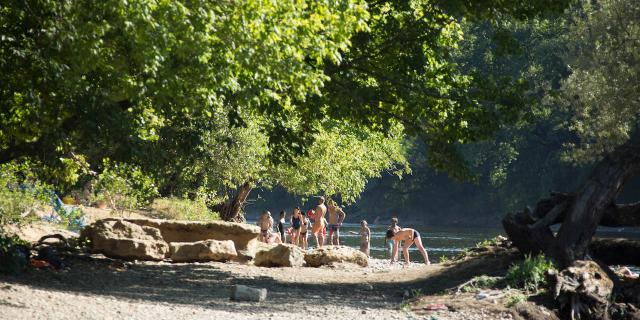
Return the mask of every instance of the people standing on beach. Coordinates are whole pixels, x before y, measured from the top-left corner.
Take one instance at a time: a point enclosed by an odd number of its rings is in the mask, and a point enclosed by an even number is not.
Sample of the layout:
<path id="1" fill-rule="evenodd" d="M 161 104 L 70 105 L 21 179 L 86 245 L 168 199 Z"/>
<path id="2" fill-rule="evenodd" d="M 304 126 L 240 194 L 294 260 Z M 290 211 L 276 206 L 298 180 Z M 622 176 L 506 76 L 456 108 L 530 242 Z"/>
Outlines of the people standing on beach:
<path id="1" fill-rule="evenodd" d="M 334 245 L 340 245 L 339 236 L 339 230 L 346 216 L 343 210 L 338 206 L 336 204 L 334 200 L 330 199 L 328 202 L 328 211 L 329 215 L 328 228 L 328 243 Z"/>
<path id="2" fill-rule="evenodd" d="M 295 207 L 291 216 L 290 220 L 290 224 L 292 229 L 291 234 L 291 243 L 297 246 L 299 246 L 300 236 L 302 224 L 303 216 L 300 211 L 300 207 Z"/>
<path id="3" fill-rule="evenodd" d="M 393 252 L 393 244 L 394 244 L 393 240 L 387 239 L 385 239 L 385 244 L 387 256 L 387 258 L 392 258 L 393 260 L 397 260 L 398 258 L 397 251 L 394 255 Z M 391 223 L 387 230 L 387 231 L 392 230 L 396 232 L 400 231 L 402 229 L 401 228 L 398 224 L 398 220 L 396 217 L 392 217 L 394 218 L 391 218 Z"/>
<path id="4" fill-rule="evenodd" d="M 319 199 L 319 203 L 316 207 L 314 211 L 314 219 L 315 221 L 313 225 L 312 232 L 316 243 L 316 247 L 322 247 L 324 242 L 324 237 L 321 233 L 325 227 L 325 221 L 324 217 L 327 211 L 327 208 L 324 203 L 325 202 L 325 198 L 321 196 Z"/>
<path id="5" fill-rule="evenodd" d="M 286 243 L 285 230 L 284 226 L 285 222 L 285 219 L 286 213 L 284 210 L 280 212 L 280 213 L 278 222 L 276 226 L 277 231 L 279 232 L 282 243 Z"/>
<path id="6" fill-rule="evenodd" d="M 425 264 L 429 265 L 430 263 L 427 253 L 423 246 L 420 234 L 417 230 L 410 228 L 404 228 L 397 231 L 394 229 L 389 229 L 386 234 L 386 239 L 394 241 L 392 257 L 391 262 L 396 261 L 395 257 L 396 257 L 400 241 L 404 241 L 403 251 L 404 263 L 406 265 L 408 265 L 410 260 L 408 250 L 411 245 L 415 243 L 416 246 L 423 256 Z"/>
<path id="7" fill-rule="evenodd" d="M 306 250 L 308 246 L 308 242 L 307 238 L 309 233 L 310 233 L 311 227 L 311 223 L 309 218 L 304 214 L 300 214 L 302 215 L 302 219 L 300 233 L 300 238 L 299 242 L 301 247 Z"/>

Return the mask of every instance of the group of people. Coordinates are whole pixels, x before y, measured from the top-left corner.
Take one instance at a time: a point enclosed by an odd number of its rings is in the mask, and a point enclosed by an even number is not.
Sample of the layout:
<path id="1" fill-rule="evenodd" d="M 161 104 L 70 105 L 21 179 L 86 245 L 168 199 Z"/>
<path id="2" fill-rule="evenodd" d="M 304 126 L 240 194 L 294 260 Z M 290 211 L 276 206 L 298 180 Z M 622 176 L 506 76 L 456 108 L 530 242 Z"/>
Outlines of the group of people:
<path id="1" fill-rule="evenodd" d="M 269 211 L 264 211 L 256 224 L 261 228 L 260 241 L 267 243 L 283 243 L 288 242 L 299 246 L 305 249 L 308 247 L 308 237 L 312 235 L 318 248 L 324 245 L 326 236 L 328 244 L 340 245 L 340 228 L 346 216 L 345 212 L 332 200 L 328 200 L 328 205 L 325 205 L 325 197 L 320 197 L 318 205 L 315 208 L 304 213 L 299 207 L 295 207 L 289 219 L 290 228 L 285 228 L 286 215 L 286 211 L 281 211 L 277 223 L 275 223 Z M 271 232 L 275 226 L 277 232 Z M 286 241 L 288 234 L 291 241 Z M 326 218 L 328 212 L 328 222 Z"/>
<path id="2" fill-rule="evenodd" d="M 269 211 L 263 211 L 257 223 L 261 230 L 259 241 L 267 243 L 290 243 L 301 247 L 306 250 L 309 246 L 308 237 L 313 236 L 317 247 L 322 247 L 326 242 L 331 245 L 340 245 L 340 229 L 346 217 L 346 213 L 330 198 L 325 206 L 325 197 L 320 197 L 318 204 L 314 209 L 304 212 L 298 207 L 294 208 L 289 220 L 290 228 L 285 228 L 286 218 L 286 211 L 281 211 L 276 224 Z M 403 250 L 403 257 L 406 265 L 409 261 L 408 249 L 414 243 L 423 256 L 426 265 L 430 264 L 427 252 L 424 248 L 419 232 L 411 228 L 400 228 L 397 218 L 393 218 L 386 232 L 386 238 L 387 251 L 392 261 L 397 261 L 400 242 L 404 243 Z M 359 234 L 361 238 L 360 245 L 360 250 L 369 256 L 370 252 L 371 231 L 366 220 L 362 220 L 360 232 L 349 231 L 353 234 Z M 328 220 L 324 217 L 328 214 Z M 273 232 L 274 226 L 277 232 Z M 289 234 L 289 241 L 286 240 Z"/>

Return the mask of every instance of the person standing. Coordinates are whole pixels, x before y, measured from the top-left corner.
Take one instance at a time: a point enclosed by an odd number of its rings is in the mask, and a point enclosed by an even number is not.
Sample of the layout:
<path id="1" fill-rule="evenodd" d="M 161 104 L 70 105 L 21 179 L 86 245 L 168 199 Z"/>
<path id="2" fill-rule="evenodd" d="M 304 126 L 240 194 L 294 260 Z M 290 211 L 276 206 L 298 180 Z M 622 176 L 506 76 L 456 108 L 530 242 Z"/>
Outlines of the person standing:
<path id="1" fill-rule="evenodd" d="M 284 225 L 285 227 L 285 219 L 286 213 L 284 210 L 280 212 L 280 213 L 278 222 L 276 226 L 277 231 L 280 233 L 281 242 L 284 243 L 286 243 L 285 231 Z"/>
<path id="2" fill-rule="evenodd" d="M 364 253 L 369 257 L 370 255 L 370 239 L 371 233 L 370 229 L 366 220 L 361 220 L 361 225 L 360 236 L 361 234 L 360 250 Z"/>
<path id="3" fill-rule="evenodd" d="M 268 211 L 264 211 L 261 215 L 257 223 L 258 226 L 260 227 L 261 231 L 260 235 L 258 239 L 259 241 L 267 243 L 269 239 L 273 226 L 273 218 L 271 217 L 271 213 Z"/>
<path id="4" fill-rule="evenodd" d="M 393 261 L 398 259 L 397 252 L 392 256 L 393 252 L 393 244 L 394 244 L 393 240 L 387 239 L 385 239 L 385 244 L 387 256 L 387 258 L 391 258 L 391 256 Z M 387 230 L 387 231 L 392 230 L 396 232 L 400 231 L 402 229 L 401 228 L 398 224 L 398 220 L 396 217 L 392 217 L 394 218 L 391 218 L 391 223 Z"/>
<path id="5" fill-rule="evenodd" d="M 336 205 L 335 201 L 330 199 L 328 202 L 328 211 L 329 215 L 328 226 L 328 243 L 334 245 L 340 245 L 339 236 L 339 230 L 346 216 L 344 212 L 340 207 Z"/>
<path id="6" fill-rule="evenodd" d="M 291 234 L 291 243 L 297 246 L 299 246 L 299 240 L 301 232 L 302 223 L 303 217 L 300 211 L 300 207 L 295 207 L 291 216 L 290 220 L 290 224 L 292 229 Z"/>
<path id="7" fill-rule="evenodd" d="M 422 243 L 420 234 L 417 230 L 410 228 L 403 228 L 398 231 L 391 229 L 387 231 L 386 235 L 386 239 L 394 241 L 392 262 L 398 260 L 394 258 L 396 257 L 399 246 L 400 241 L 404 241 L 403 252 L 404 262 L 405 266 L 409 264 L 410 260 L 408 249 L 414 243 L 423 256 L 425 265 L 430 265 L 428 254 L 424 248 Z"/>
<path id="8" fill-rule="evenodd" d="M 325 199 L 322 195 L 319 199 L 319 202 L 314 211 L 314 222 L 312 230 L 313 235 L 316 243 L 316 247 L 322 247 L 324 242 L 324 237 L 322 234 L 323 230 L 325 227 L 324 218 L 328 208 L 324 205 Z"/>
<path id="9" fill-rule="evenodd" d="M 311 228 L 311 224 L 310 219 L 304 214 L 300 214 L 302 215 L 302 219 L 300 233 L 300 240 L 299 242 L 301 247 L 306 250 L 308 246 L 308 242 L 307 238 L 309 233 L 310 233 Z"/>

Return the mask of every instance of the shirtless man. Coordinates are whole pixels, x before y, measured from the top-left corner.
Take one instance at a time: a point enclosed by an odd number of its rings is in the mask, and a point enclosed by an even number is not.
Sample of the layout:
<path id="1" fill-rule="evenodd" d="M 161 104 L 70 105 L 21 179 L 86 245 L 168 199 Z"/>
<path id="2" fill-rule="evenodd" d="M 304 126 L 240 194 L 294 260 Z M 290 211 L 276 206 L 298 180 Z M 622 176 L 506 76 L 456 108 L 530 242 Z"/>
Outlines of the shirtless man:
<path id="1" fill-rule="evenodd" d="M 314 211 L 314 219 L 315 221 L 312 228 L 312 233 L 314 237 L 318 248 L 323 246 L 324 241 L 324 237 L 322 233 L 325 226 L 324 222 L 324 218 L 328 208 L 324 205 L 325 199 L 324 197 L 320 197 L 319 202 Z"/>
<path id="2" fill-rule="evenodd" d="M 260 235 L 258 239 L 259 241 L 267 243 L 269 240 L 270 236 L 273 226 L 273 222 L 274 222 L 270 212 L 268 211 L 264 211 L 261 215 L 257 223 L 261 230 Z"/>
<path id="3" fill-rule="evenodd" d="M 398 231 L 391 229 L 387 230 L 386 239 L 394 241 L 393 252 L 392 256 L 391 261 L 395 261 L 397 254 L 400 241 L 404 241 L 403 252 L 404 262 L 405 266 L 409 264 L 409 254 L 408 250 L 411 245 L 415 243 L 417 247 L 422 254 L 426 265 L 430 265 L 428 255 L 422 244 L 421 238 L 419 233 L 417 230 L 409 228 L 403 228 Z"/>
<path id="4" fill-rule="evenodd" d="M 334 245 L 340 245 L 339 236 L 339 230 L 346 216 L 346 215 L 342 209 L 336 205 L 335 201 L 330 199 L 328 202 L 328 211 L 329 215 L 328 224 L 329 222 L 328 229 L 328 243 Z"/>

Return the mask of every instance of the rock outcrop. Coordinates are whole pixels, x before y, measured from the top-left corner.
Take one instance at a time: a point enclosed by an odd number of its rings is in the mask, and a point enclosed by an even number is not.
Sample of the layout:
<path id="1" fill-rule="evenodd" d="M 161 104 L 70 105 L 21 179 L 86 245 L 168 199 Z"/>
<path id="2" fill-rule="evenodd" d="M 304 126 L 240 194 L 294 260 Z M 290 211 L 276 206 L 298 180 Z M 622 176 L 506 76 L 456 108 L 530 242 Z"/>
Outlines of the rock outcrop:
<path id="1" fill-rule="evenodd" d="M 295 245 L 287 244 L 279 244 L 271 249 L 258 251 L 255 256 L 254 263 L 256 266 L 271 267 L 300 267 L 304 265 L 305 261 L 305 251 Z"/>
<path id="2" fill-rule="evenodd" d="M 260 232 L 259 227 L 253 225 L 221 221 L 200 222 L 190 221 L 171 220 L 149 219 L 122 219 L 125 221 L 139 225 L 157 228 L 160 232 L 164 241 L 171 243 L 174 242 L 194 242 L 208 240 L 218 240 L 220 241 L 229 240 L 233 241 L 238 254 L 253 258 L 255 256 L 256 246 L 258 242 L 257 238 Z"/>
<path id="3" fill-rule="evenodd" d="M 245 260 L 254 258 L 258 243 L 257 238 L 260 231 L 258 227 L 252 225 L 220 221 L 201 222 L 170 220 L 147 219 L 108 218 L 99 220 L 84 229 L 81 233 L 81 238 L 92 240 L 94 250 L 111 257 L 146 260 L 160 260 L 171 256 L 168 243 L 192 243 L 191 247 L 185 244 L 176 245 L 176 257 L 179 261 L 196 260 L 225 260 L 232 259 Z M 227 241 L 232 241 L 235 256 L 231 258 L 231 248 L 229 244 L 219 246 L 212 242 L 205 244 L 199 242 L 205 242 L 210 240 Z M 201 254 L 203 259 L 191 259 L 188 257 L 196 257 Z"/>
<path id="4" fill-rule="evenodd" d="M 313 250 L 305 255 L 304 259 L 307 265 L 311 267 L 318 267 L 323 265 L 327 265 L 344 262 L 357 264 L 364 267 L 368 266 L 368 257 L 360 251 L 350 247 L 344 246 L 325 246 Z"/>
<path id="5" fill-rule="evenodd" d="M 206 241 L 188 242 L 174 242 L 170 243 L 170 257 L 172 261 L 177 262 L 204 261 L 227 261 L 237 257 L 237 253 L 235 249 L 234 242 L 230 240 L 221 241 L 215 240 L 204 240 Z"/>
<path id="6" fill-rule="evenodd" d="M 110 257 L 114 257 L 131 260 L 135 259 L 146 260 L 162 260 L 169 252 L 169 246 L 163 239 L 159 229 L 147 226 L 142 226 L 122 220 L 114 219 L 98 220 L 89 228 L 84 229 L 81 237 L 91 240 L 94 251 L 100 252 Z"/>

